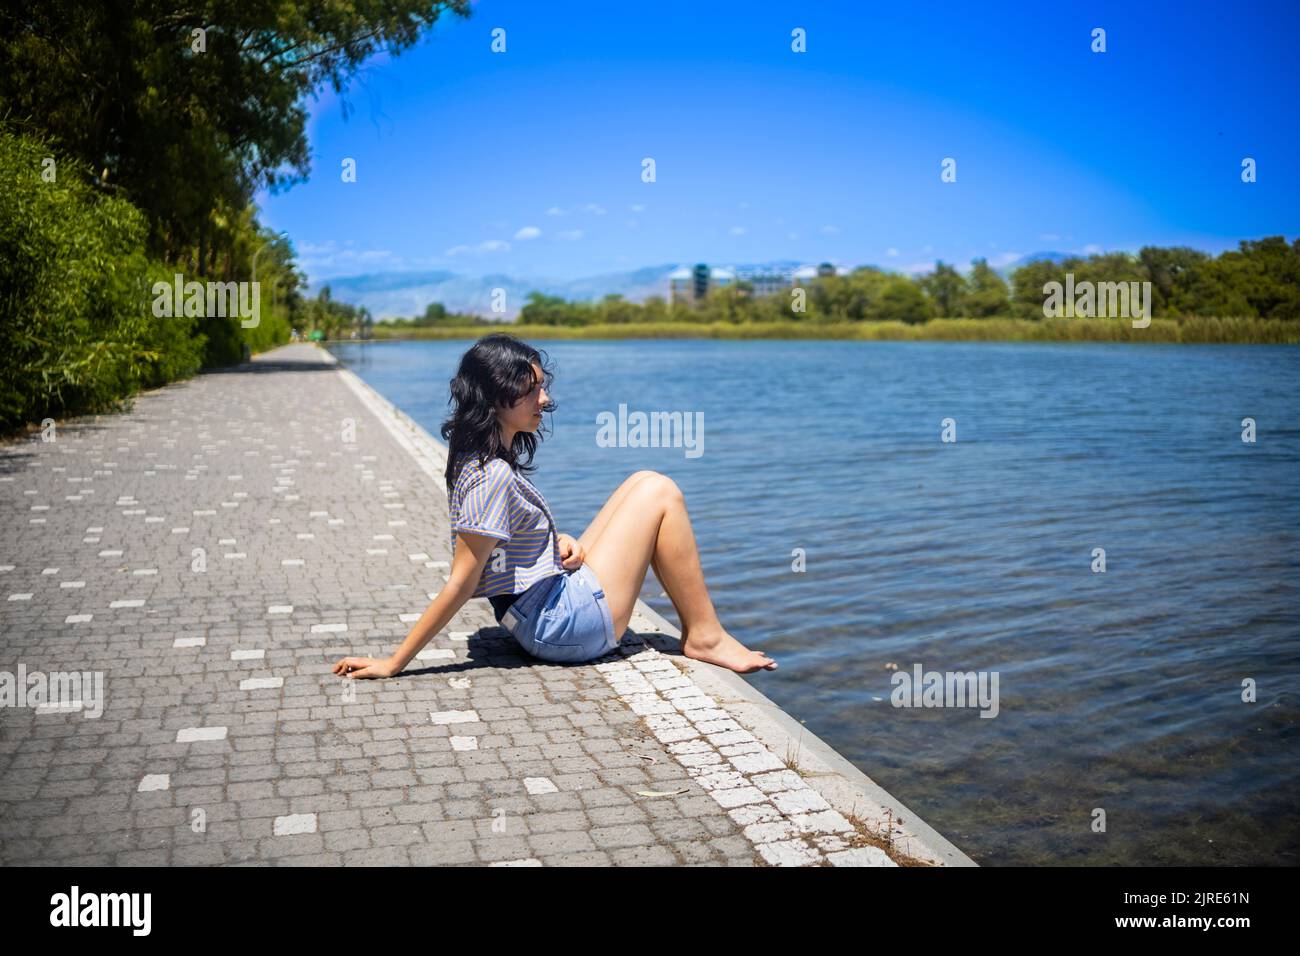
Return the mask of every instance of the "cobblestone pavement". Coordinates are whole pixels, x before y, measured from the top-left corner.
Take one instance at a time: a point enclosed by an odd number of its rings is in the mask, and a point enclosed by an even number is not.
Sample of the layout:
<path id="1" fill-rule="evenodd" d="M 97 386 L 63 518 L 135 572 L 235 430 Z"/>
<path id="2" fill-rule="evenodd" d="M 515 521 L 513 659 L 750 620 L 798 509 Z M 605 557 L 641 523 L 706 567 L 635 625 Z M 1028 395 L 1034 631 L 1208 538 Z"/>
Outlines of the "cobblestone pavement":
<path id="1" fill-rule="evenodd" d="M 390 655 L 445 581 L 451 553 L 438 442 L 393 418 L 382 400 L 313 345 L 283 347 L 235 370 L 210 373 L 139 396 L 129 413 L 78 418 L 0 445 L 0 688 L 0 864 L 198 865 L 287 864 L 646 865 L 894 865 L 811 787 L 698 687 L 676 660 L 629 631 L 619 651 L 586 666 L 547 665 L 528 656 L 495 623 L 486 600 L 472 599 L 398 679 L 348 682 L 329 673 L 332 662 L 345 654 Z M 60 675 L 86 675 L 54 699 Z"/>

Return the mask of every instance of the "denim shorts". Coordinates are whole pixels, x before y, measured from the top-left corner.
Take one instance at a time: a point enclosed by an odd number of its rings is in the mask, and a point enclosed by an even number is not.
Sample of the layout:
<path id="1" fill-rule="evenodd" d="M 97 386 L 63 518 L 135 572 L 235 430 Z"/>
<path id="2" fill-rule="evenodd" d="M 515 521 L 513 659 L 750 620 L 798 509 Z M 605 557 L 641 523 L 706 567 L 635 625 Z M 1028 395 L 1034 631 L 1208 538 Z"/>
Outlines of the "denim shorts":
<path id="1" fill-rule="evenodd" d="M 558 574 L 525 592 L 504 614 L 501 624 L 530 655 L 551 663 L 572 663 L 592 660 L 613 650 L 619 643 L 608 602 L 595 574 L 585 562 L 576 569 Z"/>

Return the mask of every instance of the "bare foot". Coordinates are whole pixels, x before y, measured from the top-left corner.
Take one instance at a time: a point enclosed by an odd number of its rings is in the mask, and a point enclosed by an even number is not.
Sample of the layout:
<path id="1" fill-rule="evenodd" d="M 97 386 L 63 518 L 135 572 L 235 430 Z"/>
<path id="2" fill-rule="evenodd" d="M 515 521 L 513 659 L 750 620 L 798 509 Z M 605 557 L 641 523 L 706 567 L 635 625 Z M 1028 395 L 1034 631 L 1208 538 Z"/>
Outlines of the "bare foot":
<path id="1" fill-rule="evenodd" d="M 777 663 L 762 652 L 749 650 L 724 630 L 719 630 L 705 634 L 690 633 L 683 638 L 682 651 L 686 657 L 714 664 L 739 673 L 748 673 L 761 669 L 774 670 L 778 667 Z"/>

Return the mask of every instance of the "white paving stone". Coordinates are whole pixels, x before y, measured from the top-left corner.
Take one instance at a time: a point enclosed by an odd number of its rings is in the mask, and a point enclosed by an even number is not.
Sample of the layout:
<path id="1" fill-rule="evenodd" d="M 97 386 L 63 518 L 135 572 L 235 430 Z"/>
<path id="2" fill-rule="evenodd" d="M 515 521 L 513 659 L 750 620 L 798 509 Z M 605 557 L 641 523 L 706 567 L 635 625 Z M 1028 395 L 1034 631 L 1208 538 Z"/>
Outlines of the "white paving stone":
<path id="1" fill-rule="evenodd" d="M 829 803 L 815 791 L 806 786 L 801 789 L 796 789 L 778 793 L 772 795 L 772 802 L 785 814 L 792 814 L 818 811 L 831 809 Z"/>
<path id="2" fill-rule="evenodd" d="M 829 833 L 852 832 L 854 828 L 842 815 L 832 809 L 813 813 L 791 814 L 790 819 L 801 832 L 810 833 Z"/>
<path id="3" fill-rule="evenodd" d="M 253 690 L 281 688 L 284 682 L 282 677 L 266 677 L 264 678 L 248 678 L 241 681 L 239 686 L 240 690 Z"/>
<path id="4" fill-rule="evenodd" d="M 769 802 L 741 806 L 728 810 L 728 815 L 739 825 L 743 827 L 762 822 L 770 822 L 783 819 L 779 810 Z"/>
<path id="5" fill-rule="evenodd" d="M 896 867 L 897 863 L 890 859 L 883 849 L 872 846 L 865 846 L 826 854 L 827 860 L 835 866 Z"/>
<path id="6" fill-rule="evenodd" d="M 766 792 L 770 793 L 798 789 L 807 785 L 795 770 L 786 769 L 776 772 L 756 775 L 750 779 L 753 784 Z"/>
<path id="7" fill-rule="evenodd" d="M 728 758 L 731 764 L 742 773 L 751 774 L 775 770 L 785 769 L 786 765 L 778 758 L 767 750 L 755 753 L 739 754 Z"/>
<path id="8" fill-rule="evenodd" d="M 558 788 L 549 778 L 543 777 L 525 777 L 523 782 L 528 793 L 533 795 L 558 792 Z"/>
<path id="9" fill-rule="evenodd" d="M 295 814 L 276 817 L 273 826 L 273 832 L 275 836 L 281 836 L 313 833 L 317 832 L 317 814 L 313 813 Z"/>
<path id="10" fill-rule="evenodd" d="M 770 865 L 786 867 L 814 865 L 822 860 L 820 853 L 800 840 L 790 840 L 759 844 L 758 851 Z"/>
<path id="11" fill-rule="evenodd" d="M 730 809 L 749 803 L 757 803 L 766 801 L 767 797 L 763 792 L 751 786 L 732 787 L 713 789 L 708 791 L 715 801 L 725 809 Z"/>
<path id="12" fill-rule="evenodd" d="M 197 727 L 178 730 L 175 743 L 183 743 L 226 739 L 227 733 L 227 727 L 223 726 L 215 727 Z"/>
<path id="13" fill-rule="evenodd" d="M 695 739 L 676 743 L 669 745 L 666 749 L 675 754 L 684 754 L 706 752 L 712 752 L 713 748 L 708 741 L 702 738 L 695 738 Z"/>
<path id="14" fill-rule="evenodd" d="M 743 832 L 746 838 L 755 844 L 797 838 L 800 831 L 790 820 L 780 819 L 774 821 L 757 823 L 752 824 L 744 828 Z"/>

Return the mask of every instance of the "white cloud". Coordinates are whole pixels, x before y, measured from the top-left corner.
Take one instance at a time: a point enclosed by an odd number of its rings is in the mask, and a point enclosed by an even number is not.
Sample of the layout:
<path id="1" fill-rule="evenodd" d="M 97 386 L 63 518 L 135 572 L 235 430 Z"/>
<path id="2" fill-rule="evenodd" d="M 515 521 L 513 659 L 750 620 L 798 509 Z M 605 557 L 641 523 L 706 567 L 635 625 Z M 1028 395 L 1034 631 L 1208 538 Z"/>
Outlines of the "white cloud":
<path id="1" fill-rule="evenodd" d="M 574 241 L 582 238 L 583 234 L 582 230 L 573 229 L 575 230 L 567 230 L 556 233 L 556 238 L 565 241 Z"/>
<path id="2" fill-rule="evenodd" d="M 1060 234 L 1050 233 L 1039 234 L 1038 240 L 1048 242 L 1056 242 L 1061 239 Z"/>
<path id="3" fill-rule="evenodd" d="M 533 226 L 529 226 L 519 229 L 514 236 L 514 240 L 529 240 L 537 238 L 541 235 L 540 229 Z"/>
<path id="4" fill-rule="evenodd" d="M 918 262 L 904 267 L 899 271 L 913 275 L 925 274 L 931 272 L 934 268 L 933 263 L 927 262 Z"/>
<path id="5" fill-rule="evenodd" d="M 629 228 L 638 228 L 639 224 L 638 220 L 633 219 L 629 219 L 625 221 L 625 225 Z"/>
<path id="6" fill-rule="evenodd" d="M 446 251 L 444 255 L 453 256 L 471 254 L 479 255 L 488 253 L 508 251 L 510 247 L 508 242 L 501 240 L 487 240 L 473 247 L 466 245 L 453 246 Z"/>
<path id="7" fill-rule="evenodd" d="M 1102 253 L 1102 248 L 1098 245 L 1089 243 L 1085 245 L 1082 250 L 1083 254 L 1092 255 Z"/>
<path id="8" fill-rule="evenodd" d="M 340 275 L 365 269 L 372 269 L 377 265 L 383 265 L 391 269 L 400 269 L 406 267 L 406 260 L 387 249 L 358 249 L 351 240 L 341 244 L 334 240 L 327 240 L 322 242 L 303 241 L 296 244 L 300 266 L 309 276 L 320 277 L 328 275 Z"/>
<path id="9" fill-rule="evenodd" d="M 1021 258 L 1023 253 L 1008 251 L 997 255 L 989 259 L 989 264 L 995 268 L 1001 268 L 1010 264 Z"/>
<path id="10" fill-rule="evenodd" d="M 799 240 L 799 234 L 791 231 L 788 235 L 788 240 Z"/>
<path id="11" fill-rule="evenodd" d="M 630 206 L 630 210 L 635 213 L 639 213 L 643 212 L 647 207 L 643 204 L 639 203 L 635 203 Z"/>
<path id="12" fill-rule="evenodd" d="M 899 256 L 899 251 L 895 248 L 892 247 L 887 250 L 887 256 L 891 257 L 895 257 Z"/>
<path id="13" fill-rule="evenodd" d="M 732 226 L 729 231 L 730 235 L 735 236 L 739 236 L 744 235 L 746 231 L 744 227 L 736 225 L 738 226 Z"/>
<path id="14" fill-rule="evenodd" d="M 596 203 L 588 203 L 583 207 L 584 211 L 590 212 L 596 215 L 605 215 L 607 210 L 602 206 Z"/>
<path id="15" fill-rule="evenodd" d="M 840 233 L 840 230 L 838 226 L 828 224 L 821 227 L 820 232 L 825 235 L 835 235 Z"/>
<path id="16" fill-rule="evenodd" d="M 314 243 L 310 241 L 300 242 L 296 244 L 296 249 L 301 256 L 318 255 L 323 255 L 331 253 L 339 248 L 337 243 L 333 240 L 329 240 L 319 243 Z"/>

